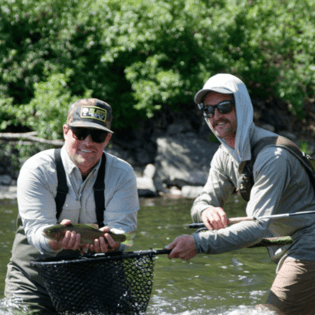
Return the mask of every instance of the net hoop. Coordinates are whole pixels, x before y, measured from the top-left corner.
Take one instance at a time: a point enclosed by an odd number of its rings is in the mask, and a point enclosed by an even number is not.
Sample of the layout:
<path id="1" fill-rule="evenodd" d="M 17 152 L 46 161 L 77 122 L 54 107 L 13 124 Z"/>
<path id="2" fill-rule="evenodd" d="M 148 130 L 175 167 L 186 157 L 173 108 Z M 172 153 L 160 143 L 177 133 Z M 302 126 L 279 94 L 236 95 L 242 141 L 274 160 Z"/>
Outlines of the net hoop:
<path id="1" fill-rule="evenodd" d="M 127 252 L 121 253 L 122 252 L 117 252 L 102 254 L 95 254 L 88 256 L 78 256 L 74 258 L 73 257 L 58 257 L 41 259 L 30 261 L 31 266 L 36 267 L 47 265 L 70 264 L 95 262 L 115 260 L 120 260 L 129 258 L 133 258 L 145 256 L 149 256 L 153 258 L 154 256 L 162 254 L 168 254 L 172 251 L 168 249 L 164 249 L 158 250 L 153 249 L 149 250 L 144 250 Z"/>

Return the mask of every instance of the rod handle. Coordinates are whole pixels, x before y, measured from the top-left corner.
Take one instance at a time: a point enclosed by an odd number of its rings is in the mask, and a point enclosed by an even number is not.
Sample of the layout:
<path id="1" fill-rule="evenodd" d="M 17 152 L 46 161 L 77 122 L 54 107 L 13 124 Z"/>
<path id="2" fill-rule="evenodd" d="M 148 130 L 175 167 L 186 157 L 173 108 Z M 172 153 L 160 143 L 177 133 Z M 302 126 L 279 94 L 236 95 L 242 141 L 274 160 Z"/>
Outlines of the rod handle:
<path id="1" fill-rule="evenodd" d="M 253 217 L 235 217 L 237 218 L 232 218 L 228 219 L 228 224 L 230 225 L 242 222 L 253 221 L 256 219 Z"/>

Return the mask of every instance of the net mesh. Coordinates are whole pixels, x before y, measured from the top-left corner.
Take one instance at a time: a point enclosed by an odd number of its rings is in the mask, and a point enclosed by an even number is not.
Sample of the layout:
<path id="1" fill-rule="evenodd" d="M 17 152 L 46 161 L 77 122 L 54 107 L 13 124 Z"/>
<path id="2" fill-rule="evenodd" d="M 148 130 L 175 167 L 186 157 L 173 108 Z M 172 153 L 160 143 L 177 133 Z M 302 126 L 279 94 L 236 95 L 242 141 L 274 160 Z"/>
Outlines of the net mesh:
<path id="1" fill-rule="evenodd" d="M 59 314 L 72 315 L 84 314 L 103 315 L 122 315 L 145 314 L 149 302 L 152 289 L 154 272 L 154 264 L 155 256 L 151 253 L 145 253 L 126 257 L 126 255 L 116 256 L 108 256 L 56 261 L 33 261 L 32 265 L 38 269 L 44 282 L 53 304 Z"/>

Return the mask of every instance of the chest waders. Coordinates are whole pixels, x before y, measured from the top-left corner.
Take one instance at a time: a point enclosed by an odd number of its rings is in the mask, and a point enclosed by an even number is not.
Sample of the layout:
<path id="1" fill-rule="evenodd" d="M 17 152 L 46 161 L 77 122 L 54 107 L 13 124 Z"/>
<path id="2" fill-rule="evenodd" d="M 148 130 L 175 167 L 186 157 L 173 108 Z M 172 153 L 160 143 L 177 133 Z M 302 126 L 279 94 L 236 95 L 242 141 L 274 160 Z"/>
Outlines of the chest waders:
<path id="1" fill-rule="evenodd" d="M 35 247 L 28 243 L 20 216 L 18 216 L 17 223 L 17 229 L 13 245 L 10 263 L 16 266 L 24 275 L 27 278 L 32 282 L 36 282 L 37 290 L 47 294 L 45 287 L 37 271 L 30 266 L 29 261 L 38 258 L 47 258 L 50 256 L 41 254 Z M 103 152 L 101 164 L 99 168 L 96 180 L 93 187 L 94 193 L 96 212 L 98 226 L 103 228 L 104 224 L 105 199 L 104 195 L 105 185 L 104 183 L 105 175 L 106 156 Z M 56 149 L 54 153 L 55 155 L 55 159 L 58 183 L 57 192 L 55 199 L 56 205 L 56 213 L 57 221 L 61 213 L 68 191 L 65 171 L 62 162 L 60 154 L 60 149 Z M 75 251 L 68 250 L 64 250 L 57 254 L 57 256 L 71 255 Z M 21 284 L 23 284 L 24 279 L 21 279 Z"/>
<path id="2" fill-rule="evenodd" d="M 105 201 L 104 197 L 105 183 L 104 181 L 105 175 L 106 155 L 103 152 L 101 164 L 99 168 L 97 178 L 93 186 L 95 203 L 96 208 L 97 222 L 100 228 L 104 226 L 104 221 Z M 68 188 L 67 183 L 65 171 L 63 166 L 60 153 L 60 149 L 56 149 L 54 153 L 55 157 L 58 184 L 57 189 L 57 194 L 55 198 L 56 206 L 56 213 L 57 221 L 61 213 L 62 208 L 66 199 L 66 196 L 68 192 Z"/>

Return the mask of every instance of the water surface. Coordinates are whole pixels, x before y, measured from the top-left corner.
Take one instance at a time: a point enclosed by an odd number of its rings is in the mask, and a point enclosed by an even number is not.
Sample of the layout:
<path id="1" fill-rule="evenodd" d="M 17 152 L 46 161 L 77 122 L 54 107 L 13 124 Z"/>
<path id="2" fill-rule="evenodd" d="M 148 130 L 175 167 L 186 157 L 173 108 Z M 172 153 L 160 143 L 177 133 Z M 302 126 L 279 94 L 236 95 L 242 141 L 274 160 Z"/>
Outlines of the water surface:
<path id="1" fill-rule="evenodd" d="M 151 299 L 147 311 L 147 315 L 169 315 L 173 314 L 182 315 L 220 315 L 264 314 L 253 310 L 254 306 L 265 301 L 270 286 L 273 280 L 276 266 L 270 259 L 265 248 L 255 248 L 253 249 L 245 249 L 218 255 L 209 255 L 201 254 L 187 262 L 179 259 L 169 260 L 167 255 L 158 255 L 155 264 L 155 273 Z M 141 199 L 141 208 L 138 215 L 138 231 L 132 250 L 145 250 L 153 248 L 162 248 L 173 241 L 175 237 L 184 234 L 191 234 L 195 231 L 188 228 L 188 224 L 191 223 L 190 210 L 193 200 L 164 198 L 160 197 L 149 199 Z M 9 315 L 11 309 L 3 298 L 4 282 L 6 271 L 6 266 L 10 258 L 12 242 L 14 237 L 15 221 L 17 214 L 17 208 L 15 202 L 0 202 L 0 241 L 1 245 L 0 262 L 0 315 Z M 229 213 L 229 217 L 244 216 L 245 203 L 238 196 L 232 196 L 225 206 L 225 210 Z"/>

